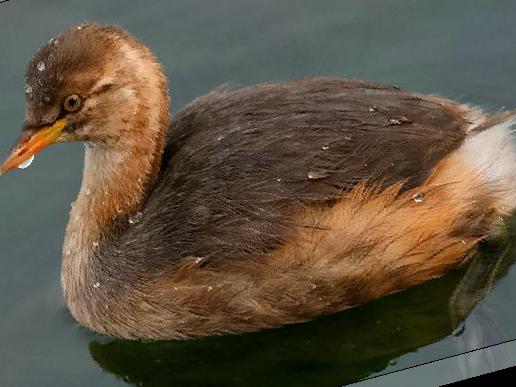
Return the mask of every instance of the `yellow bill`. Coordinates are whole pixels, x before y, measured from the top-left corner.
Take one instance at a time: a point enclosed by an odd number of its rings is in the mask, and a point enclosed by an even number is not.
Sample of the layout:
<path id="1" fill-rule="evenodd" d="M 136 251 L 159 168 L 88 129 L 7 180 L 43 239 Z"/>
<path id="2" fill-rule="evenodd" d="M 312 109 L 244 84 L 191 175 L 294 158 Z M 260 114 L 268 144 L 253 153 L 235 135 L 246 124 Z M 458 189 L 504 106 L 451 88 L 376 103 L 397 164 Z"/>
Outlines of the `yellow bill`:
<path id="1" fill-rule="evenodd" d="M 66 119 L 59 119 L 50 126 L 39 128 L 27 137 L 27 136 L 20 141 L 9 156 L 0 167 L 0 174 L 3 174 L 19 166 L 37 153 L 42 149 L 56 142 L 61 135 L 62 131 L 66 126 Z"/>

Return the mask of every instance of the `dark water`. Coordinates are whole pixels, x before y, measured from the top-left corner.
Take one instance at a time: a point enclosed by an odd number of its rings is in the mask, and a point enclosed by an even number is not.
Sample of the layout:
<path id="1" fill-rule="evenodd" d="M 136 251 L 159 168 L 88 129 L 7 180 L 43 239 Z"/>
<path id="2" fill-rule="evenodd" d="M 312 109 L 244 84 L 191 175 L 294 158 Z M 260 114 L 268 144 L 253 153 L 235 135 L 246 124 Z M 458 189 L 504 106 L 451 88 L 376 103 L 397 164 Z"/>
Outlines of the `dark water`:
<path id="1" fill-rule="evenodd" d="M 509 267 L 516 255 L 514 232 L 509 229 L 507 238 L 483 246 L 471 265 L 430 283 L 343 313 L 301 325 L 247 335 L 212 338 L 191 342 L 139 343 L 118 341 L 96 336 L 75 325 L 64 308 L 59 281 L 60 248 L 70 204 L 79 188 L 82 164 L 82 145 L 57 146 L 42 153 L 28 170 L 0 177 L 0 373 L 2 386 L 64 386 L 123 385 L 127 382 L 144 385 L 227 385 L 334 386 L 516 337 L 516 312 L 514 308 L 516 272 Z M 23 118 L 23 69 L 33 50 L 67 26 L 89 20 L 121 24 L 149 44 L 162 61 L 171 80 L 173 107 L 179 108 L 201 93 L 228 80 L 243 85 L 310 75 L 343 75 L 371 79 L 426 93 L 436 93 L 493 110 L 516 105 L 516 2 L 512 1 L 402 1 L 398 0 L 310 1 L 122 1 L 13 1 L 0 5 L 0 154 L 4 155 L 15 140 Z M 467 375 L 476 363 L 462 364 L 460 371 Z M 483 361 L 494 362 L 500 359 L 490 358 Z M 459 321 L 467 315 L 464 326 Z"/>

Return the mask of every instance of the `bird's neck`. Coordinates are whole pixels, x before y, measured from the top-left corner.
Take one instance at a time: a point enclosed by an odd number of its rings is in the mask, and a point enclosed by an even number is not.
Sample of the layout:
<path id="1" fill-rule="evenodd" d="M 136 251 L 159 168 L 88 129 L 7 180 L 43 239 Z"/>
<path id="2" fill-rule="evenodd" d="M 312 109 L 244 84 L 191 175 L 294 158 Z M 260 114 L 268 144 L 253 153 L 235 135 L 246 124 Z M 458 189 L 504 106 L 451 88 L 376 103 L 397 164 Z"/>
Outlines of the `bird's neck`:
<path id="1" fill-rule="evenodd" d="M 153 187 L 158 175 L 163 151 L 162 136 L 153 138 L 140 139 L 131 144 L 126 144 L 122 147 L 111 147 L 100 144 L 96 145 L 90 144 L 86 145 L 85 153 L 83 179 L 80 191 L 71 211 L 67 233 L 67 238 L 76 239 L 80 234 L 81 243 L 94 244 L 102 239 L 115 223 L 119 224 L 121 220 L 128 219 L 140 210 Z M 77 232 L 80 227 L 81 233 Z"/>
<path id="2" fill-rule="evenodd" d="M 142 209 L 157 180 L 161 165 L 166 133 L 169 125 L 169 100 L 167 82 L 162 68 L 150 51 L 140 43 L 125 38 L 115 41 L 120 55 L 114 57 L 110 64 L 118 73 L 122 68 L 134 75 L 127 77 L 127 81 L 111 91 L 113 100 L 124 101 L 123 105 L 106 120 L 106 125 L 96 132 L 111 131 L 110 143 L 87 144 L 81 189 L 71 211 L 64 244 L 61 277 L 66 304 L 75 318 L 82 324 L 101 332 L 103 321 L 99 308 L 108 307 L 109 301 L 117 298 L 108 296 L 114 291 L 120 296 L 120 286 L 116 284 L 131 267 L 131 262 L 112 258 L 108 249 L 130 226 L 132 216 Z M 110 81 L 109 77 L 103 74 L 101 78 L 100 84 Z"/>
<path id="3" fill-rule="evenodd" d="M 98 315 L 98 304 L 106 307 L 110 298 L 107 292 L 115 289 L 111 273 L 118 273 L 117 278 L 123 278 L 128 262 L 115 262 L 109 259 L 106 249 L 120 235 L 128 228 L 135 214 L 142 209 L 157 180 L 160 170 L 168 121 L 168 111 L 158 120 L 146 119 L 146 123 L 161 123 L 156 127 L 139 126 L 136 132 L 142 134 L 115 146 L 103 144 L 86 144 L 83 178 L 79 194 L 71 209 L 63 250 L 61 277 L 62 285 L 67 305 L 76 319 L 87 326 L 99 329 L 98 325 L 102 320 Z"/>
<path id="4" fill-rule="evenodd" d="M 76 201 L 72 205 L 63 248 L 61 278 L 65 299 L 69 309 L 76 319 L 88 327 L 100 329 L 98 324 L 103 320 L 98 313 L 98 304 L 107 307 L 110 297 L 106 290 L 115 289 L 116 284 L 110 279 L 106 278 L 106 273 L 117 272 L 123 279 L 125 262 L 111 262 L 104 249 L 121 233 L 130 226 L 131 219 L 143 206 L 156 181 L 159 172 L 163 150 L 163 136 L 151 136 L 146 140 L 138 141 L 123 147 L 110 147 L 102 145 L 86 145 L 82 185 Z"/>
<path id="5" fill-rule="evenodd" d="M 118 71 L 122 68 L 129 69 L 137 75 L 135 79 L 131 78 L 112 91 L 111 99 L 116 100 L 123 100 L 124 104 L 106 122 L 105 126 L 97 131 L 111 132 L 113 136 L 104 142 L 86 144 L 83 178 L 80 192 L 71 212 L 64 247 L 64 259 L 84 260 L 96 245 L 101 243 L 104 237 L 112 232 L 115 224 L 119 232 L 125 227 L 123 222 L 140 210 L 152 189 L 159 173 L 169 121 L 169 97 L 166 77 L 160 64 L 146 47 L 137 42 L 122 40 L 118 41 L 121 63 L 114 60 L 112 64 Z M 103 84 L 111 80 L 104 74 L 98 84 Z"/>

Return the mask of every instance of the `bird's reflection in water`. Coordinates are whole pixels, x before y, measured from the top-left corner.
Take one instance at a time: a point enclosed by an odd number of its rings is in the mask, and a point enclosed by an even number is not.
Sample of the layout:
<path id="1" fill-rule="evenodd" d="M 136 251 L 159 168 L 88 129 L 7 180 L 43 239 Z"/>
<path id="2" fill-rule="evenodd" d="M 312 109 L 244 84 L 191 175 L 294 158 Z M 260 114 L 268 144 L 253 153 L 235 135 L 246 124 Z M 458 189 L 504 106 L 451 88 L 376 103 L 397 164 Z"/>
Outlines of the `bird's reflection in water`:
<path id="1" fill-rule="evenodd" d="M 457 345 L 455 353 L 442 354 L 446 356 L 498 343 L 503 335 L 494 318 L 480 302 L 495 282 L 505 274 L 516 257 L 516 226 L 512 218 L 505 237 L 483 244 L 467 265 L 441 278 L 412 289 L 371 302 L 360 307 L 305 323 L 280 329 L 240 335 L 217 337 L 186 341 L 144 342 L 113 340 L 102 342 L 95 340 L 90 343 L 90 351 L 93 358 L 103 369 L 135 385 L 170 386 L 236 385 L 255 386 L 272 385 L 285 386 L 340 385 L 359 380 L 393 365 L 398 357 L 453 334 Z M 477 360 L 485 360 L 471 357 L 468 363 L 461 364 L 466 375 Z M 490 356 L 487 351 L 478 356 Z"/>
<path id="2" fill-rule="evenodd" d="M 511 338 L 511 332 L 505 332 L 499 324 L 494 313 L 486 303 L 478 303 L 490 290 L 498 278 L 506 272 L 515 259 L 514 243 L 514 235 L 507 243 L 490 243 L 484 244 L 482 253 L 476 255 L 470 264 L 450 300 L 450 313 L 453 323 L 457 325 L 454 335 L 458 353 L 470 353 L 466 356 L 462 356 L 457 358 L 460 369 L 464 378 L 478 375 L 478 370 L 491 369 L 496 369 L 496 365 L 504 363 L 500 356 L 506 355 L 502 350 L 493 351 L 488 347 Z M 483 351 L 474 351 L 483 347 Z"/>

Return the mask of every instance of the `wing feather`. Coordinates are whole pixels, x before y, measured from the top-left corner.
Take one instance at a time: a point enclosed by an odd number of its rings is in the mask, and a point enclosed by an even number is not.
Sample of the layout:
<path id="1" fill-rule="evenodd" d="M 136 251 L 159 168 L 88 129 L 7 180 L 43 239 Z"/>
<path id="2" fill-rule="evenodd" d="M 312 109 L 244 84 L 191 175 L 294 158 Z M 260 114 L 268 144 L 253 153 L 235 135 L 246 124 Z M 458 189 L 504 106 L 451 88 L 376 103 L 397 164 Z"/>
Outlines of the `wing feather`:
<path id="1" fill-rule="evenodd" d="M 404 180 L 404 190 L 421 184 L 438 162 L 462 143 L 471 124 L 468 120 L 468 108 L 437 97 L 409 93 L 394 87 L 364 81 L 336 78 L 311 78 L 279 83 L 267 84 L 236 90 L 218 89 L 197 99 L 173 116 L 159 180 L 146 204 L 142 221 L 119 240 L 127 245 L 121 251 L 134 251 L 136 258 L 154 261 L 154 267 L 166 267 L 171 260 L 205 256 L 206 261 L 255 258 L 281 245 L 296 225 L 294 219 L 300 208 L 315 203 L 330 203 L 361 181 L 383 188 Z"/>

